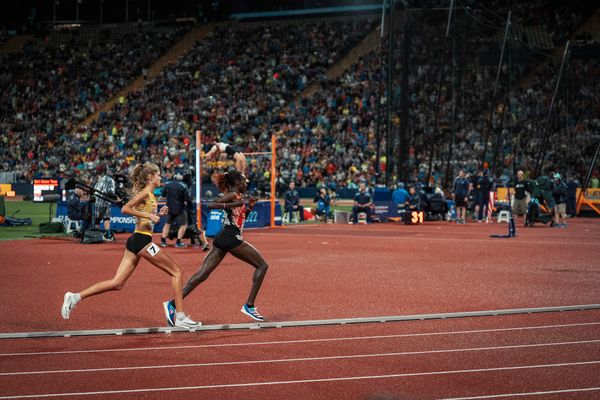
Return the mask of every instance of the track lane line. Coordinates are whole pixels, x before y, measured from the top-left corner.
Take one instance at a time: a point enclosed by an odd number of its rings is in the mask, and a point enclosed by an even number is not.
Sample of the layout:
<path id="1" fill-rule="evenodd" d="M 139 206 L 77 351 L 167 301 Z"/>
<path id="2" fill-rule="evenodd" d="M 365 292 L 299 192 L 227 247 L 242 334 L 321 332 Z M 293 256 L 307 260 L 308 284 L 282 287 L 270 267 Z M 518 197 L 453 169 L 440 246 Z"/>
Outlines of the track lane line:
<path id="1" fill-rule="evenodd" d="M 313 343 L 342 341 L 365 340 L 372 340 L 414 337 L 454 335 L 486 333 L 518 331 L 527 330 L 565 328 L 589 326 L 595 326 L 600 325 L 600 322 L 590 322 L 588 323 L 560 324 L 550 325 L 538 325 L 521 327 L 501 328 L 470 330 L 438 332 L 412 333 L 404 334 L 384 335 L 328 338 L 306 339 L 279 341 L 252 342 L 203 345 L 166 346 L 146 347 L 140 347 L 116 349 L 99 349 L 33 352 L 5 353 L 0 353 L 0 357 L 13 357 L 47 355 L 81 354 L 92 353 L 117 352 L 142 351 L 156 351 L 186 349 L 214 348 L 227 347 L 260 346 L 271 345 Z"/>
<path id="2" fill-rule="evenodd" d="M 59 370 L 30 371 L 12 372 L 6 372 L 0 373 L 0 376 L 35 375 L 41 375 L 71 373 L 102 372 L 143 370 L 173 368 L 188 368 L 212 366 L 226 366 L 254 364 L 284 363 L 295 362 L 340 360 L 349 359 L 404 356 L 469 352 L 504 350 L 535 348 L 545 347 L 600 343 L 600 339 L 594 340 L 563 342 L 558 342 L 515 345 L 484 347 L 450 349 L 430 350 L 402 352 L 362 354 L 331 356 L 277 359 L 236 361 L 162 365 L 138 366 L 126 367 L 94 368 Z"/>
<path id="3" fill-rule="evenodd" d="M 360 238 L 361 240 L 368 239 L 373 239 L 378 240 L 385 239 L 406 241 L 411 240 L 452 242 L 469 240 L 471 242 L 488 242 L 511 244 L 528 245 L 532 244 L 549 245 L 571 245 L 592 246 L 596 247 L 600 246 L 600 243 L 596 242 L 579 242 L 557 241 L 549 241 L 543 240 L 535 241 L 531 240 L 511 242 L 507 241 L 497 241 L 492 238 L 479 239 L 473 238 L 446 238 L 415 236 L 395 236 L 375 235 L 371 236 L 339 234 L 325 234 L 295 233 L 287 236 L 301 237 L 305 237 L 350 238 Z M 261 235 L 268 236 L 275 236 L 279 237 L 282 235 L 278 233 L 261 233 Z M 483 233 L 479 236 L 484 236 L 488 233 Z"/>
<path id="4" fill-rule="evenodd" d="M 439 400 L 468 400 L 489 399 L 498 398 L 515 397 L 519 397 L 534 396 L 555 394 L 572 393 L 588 392 L 595 391 L 600 391 L 600 387 L 589 387 L 587 388 L 578 388 L 558 390 L 544 391 L 533 392 L 502 394 L 491 395 L 487 395 L 468 397 L 458 397 L 452 398 L 436 399 Z"/>
<path id="5" fill-rule="evenodd" d="M 478 373 L 521 370 L 530 369 L 556 368 L 580 366 L 600 365 L 600 360 L 587 361 L 568 363 L 542 364 L 476 369 L 454 370 L 422 372 L 380 375 L 327 378 L 323 378 L 299 380 L 278 381 L 256 382 L 208 385 L 170 387 L 135 389 L 128 389 L 86 392 L 52 393 L 22 395 L 0 396 L 0 400 L 9 399 L 41 398 L 58 397 L 99 395 L 136 393 L 161 392 L 191 390 L 212 389 L 246 387 L 266 386 L 292 384 L 296 384 L 361 380 L 385 379 L 425 376 Z"/>

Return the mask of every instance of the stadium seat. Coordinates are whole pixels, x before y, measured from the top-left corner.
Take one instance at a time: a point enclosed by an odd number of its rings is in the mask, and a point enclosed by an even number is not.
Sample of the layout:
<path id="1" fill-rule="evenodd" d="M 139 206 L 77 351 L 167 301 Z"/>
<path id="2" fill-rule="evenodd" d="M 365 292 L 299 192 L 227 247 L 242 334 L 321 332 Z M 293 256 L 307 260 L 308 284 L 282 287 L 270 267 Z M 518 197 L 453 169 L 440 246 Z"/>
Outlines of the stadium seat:
<path id="1" fill-rule="evenodd" d="M 299 223 L 300 221 L 300 211 L 296 211 L 291 213 L 289 212 L 284 212 L 283 218 L 282 221 L 284 223 L 290 223 L 290 217 L 292 223 Z"/>
<path id="2" fill-rule="evenodd" d="M 346 211 L 342 211 L 336 210 L 334 212 L 334 223 L 348 224 L 350 220 L 350 213 Z"/>
<path id="3" fill-rule="evenodd" d="M 65 218 L 63 222 L 65 229 L 65 233 L 69 234 L 70 233 L 79 231 L 81 228 L 81 221 L 75 220 L 71 220 L 67 218 Z"/>
<path id="4" fill-rule="evenodd" d="M 498 223 L 503 222 L 509 223 L 508 222 L 510 221 L 510 212 L 506 210 L 503 210 L 498 213 L 497 220 Z"/>
<path id="5" fill-rule="evenodd" d="M 367 214 L 364 212 L 359 212 L 357 216 L 357 224 L 368 224 L 367 219 Z"/>

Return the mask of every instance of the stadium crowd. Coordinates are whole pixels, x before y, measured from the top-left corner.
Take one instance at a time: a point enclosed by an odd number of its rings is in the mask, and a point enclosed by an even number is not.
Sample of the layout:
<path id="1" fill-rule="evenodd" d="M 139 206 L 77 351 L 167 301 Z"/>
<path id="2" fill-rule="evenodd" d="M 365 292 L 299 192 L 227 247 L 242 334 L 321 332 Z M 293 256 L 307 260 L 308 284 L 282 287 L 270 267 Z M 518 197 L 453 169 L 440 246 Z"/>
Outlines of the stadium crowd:
<path id="1" fill-rule="evenodd" d="M 178 30 L 150 36 L 135 36 L 98 43 L 67 43 L 58 49 L 40 40 L 26 47 L 15 60 L 0 59 L 0 87 L 3 94 L 0 106 L 0 153 L 2 170 L 16 170 L 21 179 L 59 174 L 91 180 L 100 165 L 108 163 L 116 173 L 126 170 L 134 159 L 156 162 L 168 170 L 191 166 L 194 148 L 193 131 L 202 129 L 206 145 L 213 140 L 229 142 L 243 152 L 268 150 L 272 132 L 278 135 L 278 185 L 285 189 L 292 180 L 299 186 L 357 187 L 360 180 L 374 181 L 378 161 L 385 168 L 385 158 L 376 161 L 376 136 L 379 71 L 379 48 L 371 50 L 334 81 L 327 81 L 324 72 L 376 27 L 378 20 L 349 18 L 324 22 L 283 22 L 262 26 L 237 24 L 222 26 L 139 90 L 133 91 L 88 126 L 76 125 L 129 82 L 182 34 Z M 450 57 L 446 56 L 445 79 L 439 87 L 440 54 L 451 51 L 444 41 L 446 11 L 413 13 L 409 87 L 409 181 L 427 181 L 431 143 L 444 143 L 434 147 L 431 181 L 440 185 L 445 171 L 453 96 L 458 101 L 450 177 L 462 168 L 475 175 L 479 167 L 497 66 L 480 62 L 480 51 L 498 46 L 498 32 L 502 31 L 501 18 L 494 29 L 471 22 L 471 30 L 458 47 L 460 76 L 453 91 Z M 510 175 L 516 167 L 532 172 L 560 60 L 553 61 L 526 88 L 517 85 L 527 72 L 524 67 L 502 70 L 488 157 L 495 153 L 495 132 L 500 132 L 498 176 Z M 576 77 L 599 75 L 598 61 L 572 59 L 569 67 L 570 87 L 557 104 L 557 116 L 548 157 L 549 169 L 581 175 L 597 136 L 598 120 L 594 117 L 599 91 L 598 80 L 584 81 Z M 524 3 L 515 10 L 516 19 L 523 24 L 531 23 L 532 15 L 554 16 L 555 22 L 546 28 L 562 41 L 582 22 L 582 12 L 563 7 L 550 9 L 545 1 Z M 394 84 L 390 97 L 396 111 L 402 91 L 400 86 L 402 34 L 400 28 L 395 35 Z M 266 186 L 269 179 L 268 157 L 249 158 L 249 179 Z M 438 118 L 446 139 L 432 131 L 438 93 L 440 104 Z M 314 81 L 321 84 L 316 94 L 302 98 L 301 92 Z M 396 130 L 401 117 L 394 111 L 391 123 Z M 467 19 L 457 21 L 457 32 L 466 27 Z M 510 97 L 506 92 L 509 71 L 512 75 Z M 209 180 L 213 165 L 209 165 L 203 178 Z M 499 16 L 505 8 L 499 7 L 495 11 Z"/>
<path id="2" fill-rule="evenodd" d="M 111 98 L 134 79 L 161 54 L 167 50 L 184 33 L 179 28 L 123 36 L 96 41 L 74 40 L 58 44 L 52 43 L 48 37 L 35 40 L 29 43 L 17 54 L 0 54 L 0 124 L 2 170 L 16 170 L 23 180 L 29 180 L 36 174 L 51 174 L 68 173 L 71 167 L 80 168 L 81 161 L 89 158 L 88 154 L 96 152 L 109 143 L 106 136 L 95 136 L 92 132 L 70 133 L 77 124 Z M 86 143 L 91 139 L 97 142 L 93 145 Z"/>

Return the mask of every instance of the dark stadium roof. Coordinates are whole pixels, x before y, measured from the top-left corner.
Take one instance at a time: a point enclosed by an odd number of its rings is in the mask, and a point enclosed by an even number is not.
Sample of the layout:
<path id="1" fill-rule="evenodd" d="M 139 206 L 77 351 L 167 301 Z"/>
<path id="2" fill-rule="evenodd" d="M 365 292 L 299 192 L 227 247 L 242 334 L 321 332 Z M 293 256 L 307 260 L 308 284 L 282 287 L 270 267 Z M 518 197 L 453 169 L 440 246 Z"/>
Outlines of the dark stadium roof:
<path id="1" fill-rule="evenodd" d="M 19 32 L 32 32 L 39 31 L 45 24 L 55 21 L 74 21 L 78 18 L 80 22 L 99 23 L 102 9 L 102 22 L 107 23 L 132 22 L 139 20 L 163 20 L 172 18 L 197 17 L 201 15 L 210 19 L 220 19 L 227 18 L 229 14 L 234 13 L 265 11 L 276 11 L 280 10 L 362 4 L 380 4 L 383 0 L 227 0 L 179 0 L 171 2 L 155 0 L 53 0 L 28 0 L 4 3 L 0 15 L 0 28 L 15 29 Z"/>

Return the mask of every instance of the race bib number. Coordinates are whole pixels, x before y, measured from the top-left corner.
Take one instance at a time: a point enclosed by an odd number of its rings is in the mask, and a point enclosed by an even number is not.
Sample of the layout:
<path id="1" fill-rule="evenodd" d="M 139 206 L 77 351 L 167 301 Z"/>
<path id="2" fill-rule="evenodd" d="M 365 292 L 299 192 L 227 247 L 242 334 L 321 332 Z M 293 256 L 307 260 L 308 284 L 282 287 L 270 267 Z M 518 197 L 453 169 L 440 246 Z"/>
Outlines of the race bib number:
<path id="1" fill-rule="evenodd" d="M 160 250 L 160 248 L 155 243 L 151 243 L 151 245 L 146 248 L 146 250 L 153 258 Z"/>

